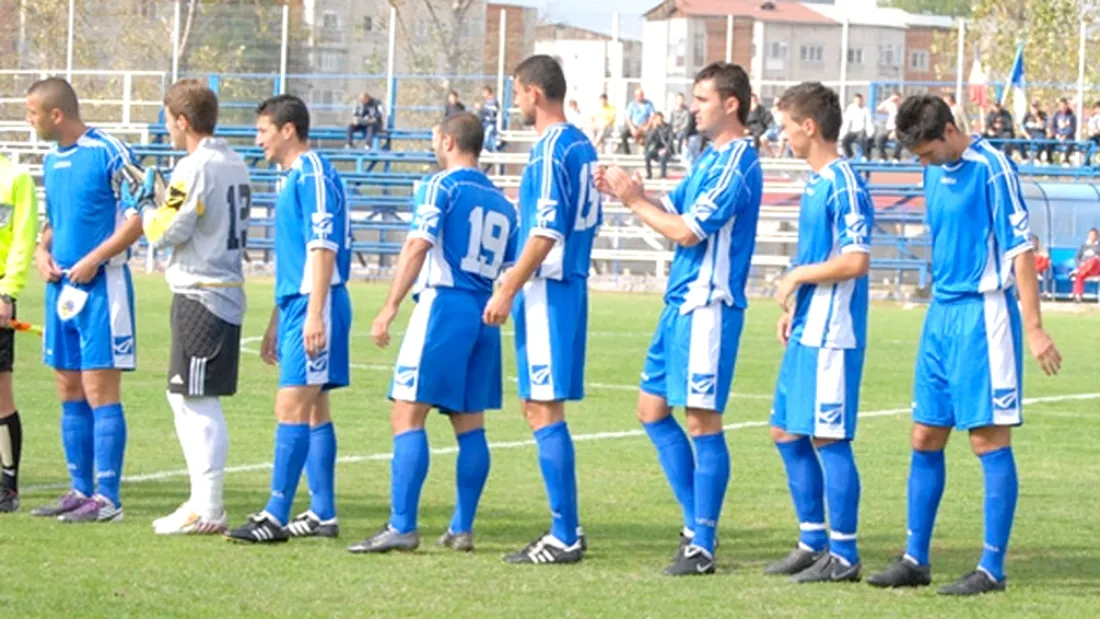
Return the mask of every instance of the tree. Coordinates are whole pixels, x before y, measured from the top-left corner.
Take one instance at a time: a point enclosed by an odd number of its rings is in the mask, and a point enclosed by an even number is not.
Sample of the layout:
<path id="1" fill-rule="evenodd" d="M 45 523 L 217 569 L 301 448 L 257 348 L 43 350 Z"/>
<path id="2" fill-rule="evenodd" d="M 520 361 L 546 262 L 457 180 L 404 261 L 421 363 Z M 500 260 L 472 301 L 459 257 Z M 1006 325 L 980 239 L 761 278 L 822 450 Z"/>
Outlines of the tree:
<path id="1" fill-rule="evenodd" d="M 885 0 L 882 5 L 902 9 L 914 13 L 919 13 L 950 16 L 969 16 L 971 9 L 971 3 L 967 0 Z"/>

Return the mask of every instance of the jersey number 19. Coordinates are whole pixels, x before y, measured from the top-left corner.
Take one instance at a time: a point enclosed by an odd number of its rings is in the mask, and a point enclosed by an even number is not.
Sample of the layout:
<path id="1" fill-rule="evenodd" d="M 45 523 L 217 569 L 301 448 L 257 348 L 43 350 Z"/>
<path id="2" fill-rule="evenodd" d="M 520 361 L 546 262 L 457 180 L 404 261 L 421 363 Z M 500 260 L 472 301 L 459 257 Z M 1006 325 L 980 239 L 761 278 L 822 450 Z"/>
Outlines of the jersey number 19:
<path id="1" fill-rule="evenodd" d="M 496 277 L 504 260 L 510 224 L 506 216 L 496 211 L 486 211 L 479 206 L 471 210 L 469 217 L 470 228 L 467 254 L 461 259 L 460 267 L 463 271 L 480 275 L 491 280 Z"/>

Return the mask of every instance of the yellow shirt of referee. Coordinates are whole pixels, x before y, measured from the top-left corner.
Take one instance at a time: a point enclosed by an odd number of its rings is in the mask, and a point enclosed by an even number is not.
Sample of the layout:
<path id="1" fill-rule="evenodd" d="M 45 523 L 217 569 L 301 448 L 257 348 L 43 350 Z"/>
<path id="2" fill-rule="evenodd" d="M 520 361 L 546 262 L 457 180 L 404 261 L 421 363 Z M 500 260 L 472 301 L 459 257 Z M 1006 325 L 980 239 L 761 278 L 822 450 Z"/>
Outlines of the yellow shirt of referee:
<path id="1" fill-rule="evenodd" d="M 22 428 L 14 400 L 12 386 L 12 369 L 14 353 L 14 333 L 9 322 L 15 317 L 16 299 L 25 286 L 35 249 L 38 226 L 37 190 L 34 181 L 26 170 L 0 155 L 0 514 L 16 511 L 19 506 L 18 473 L 22 444 Z"/>

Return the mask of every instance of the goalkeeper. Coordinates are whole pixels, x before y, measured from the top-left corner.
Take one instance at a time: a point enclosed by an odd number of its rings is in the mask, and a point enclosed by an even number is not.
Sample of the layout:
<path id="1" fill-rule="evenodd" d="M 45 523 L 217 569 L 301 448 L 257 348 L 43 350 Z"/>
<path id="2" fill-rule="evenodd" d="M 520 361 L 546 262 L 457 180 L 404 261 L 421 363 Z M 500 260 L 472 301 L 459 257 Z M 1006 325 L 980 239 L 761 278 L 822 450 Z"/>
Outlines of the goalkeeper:
<path id="1" fill-rule="evenodd" d="M 171 86 L 164 97 L 166 123 L 173 148 L 187 152 L 172 172 L 166 197 L 155 196 L 155 172 L 148 169 L 140 192 L 145 236 L 154 247 L 173 249 L 165 276 L 173 294 L 170 322 L 172 338 L 168 375 L 168 399 L 190 477 L 191 498 L 171 514 L 153 522 L 154 532 L 161 535 L 218 534 L 225 530 L 229 520 L 223 506 L 223 479 L 228 447 L 228 433 L 219 397 L 233 395 L 237 388 L 241 324 L 245 308 L 242 259 L 248 225 L 251 190 L 249 171 L 242 159 L 222 140 L 213 137 L 219 109 L 216 95 L 198 80 L 184 79 Z"/>
<path id="2" fill-rule="evenodd" d="M 21 421 L 15 405 L 12 386 L 12 371 L 15 339 L 11 324 L 16 314 L 16 299 L 25 285 L 35 248 L 38 218 L 36 187 L 28 172 L 0 155 L 0 513 L 14 512 L 19 508 L 18 473 L 22 443 Z"/>

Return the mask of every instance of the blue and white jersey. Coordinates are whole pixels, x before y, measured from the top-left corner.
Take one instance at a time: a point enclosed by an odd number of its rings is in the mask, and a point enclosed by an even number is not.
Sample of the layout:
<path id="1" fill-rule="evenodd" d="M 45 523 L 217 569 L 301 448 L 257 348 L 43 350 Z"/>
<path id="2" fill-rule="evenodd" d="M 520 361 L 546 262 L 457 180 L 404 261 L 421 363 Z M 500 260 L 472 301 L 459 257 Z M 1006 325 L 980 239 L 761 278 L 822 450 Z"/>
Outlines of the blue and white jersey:
<path id="1" fill-rule="evenodd" d="M 343 285 L 348 279 L 350 267 L 351 227 L 343 183 L 337 171 L 331 163 L 312 150 L 299 155 L 286 174 L 276 201 L 275 226 L 276 277 L 275 294 L 278 303 L 299 295 L 309 294 L 312 286 L 312 250 L 319 248 L 335 252 L 336 256 L 331 286 Z"/>
<path id="2" fill-rule="evenodd" d="M 1015 164 L 983 138 L 976 137 L 958 161 L 944 166 L 926 166 L 924 174 L 926 213 L 932 241 L 933 299 L 950 300 L 965 295 L 1010 289 L 1014 284 L 1013 258 L 1031 249 L 1028 211 L 1023 197 Z"/>
<path id="3" fill-rule="evenodd" d="M 417 186 L 409 237 L 424 239 L 432 244 L 414 289 L 417 293 L 426 288 L 450 288 L 491 295 L 494 282 L 501 270 L 513 264 L 516 258 L 518 233 L 516 211 L 511 203 L 481 170 L 473 168 L 457 168 L 439 172 Z"/>
<path id="4" fill-rule="evenodd" d="M 841 254 L 856 252 L 869 254 L 874 216 L 873 204 L 862 180 L 852 169 L 847 160 L 837 159 L 809 178 L 800 203 L 798 252 L 792 266 L 823 263 Z M 792 323 L 791 338 L 808 347 L 848 349 L 865 347 L 869 298 L 868 275 L 827 285 L 803 284 L 797 291 L 795 311 Z"/>
<path id="5" fill-rule="evenodd" d="M 52 255 L 61 269 L 68 269 L 109 238 L 129 216 L 136 215 L 136 211 L 128 213 L 123 211 L 116 188 L 121 183 L 120 170 L 126 165 L 134 162 L 133 154 L 129 147 L 117 139 L 96 128 L 90 128 L 73 144 L 66 147 L 55 147 L 45 157 L 43 164 L 46 199 L 46 217 L 53 232 Z M 108 260 L 108 264 L 115 265 L 125 264 L 130 256 L 128 250 Z"/>
<path id="6" fill-rule="evenodd" d="M 690 172 L 671 193 L 663 197 L 662 203 L 668 212 L 680 215 L 701 242 L 691 247 L 675 246 L 664 302 L 681 307 L 682 315 L 717 301 L 741 309 L 748 307 L 744 291 L 753 253 L 762 192 L 763 178 L 756 151 L 752 147 L 750 138 L 733 141 L 718 148 L 709 147 L 694 164 Z"/>
<path id="7" fill-rule="evenodd" d="M 523 245 L 531 235 L 552 238 L 556 244 L 534 276 L 560 281 L 576 278 L 587 278 L 594 238 L 602 221 L 602 196 L 595 188 L 594 173 L 598 166 L 598 155 L 592 143 L 582 131 L 571 124 L 561 123 L 549 127 L 530 152 L 530 158 L 521 180 L 519 203 L 521 232 L 519 241 Z"/>

